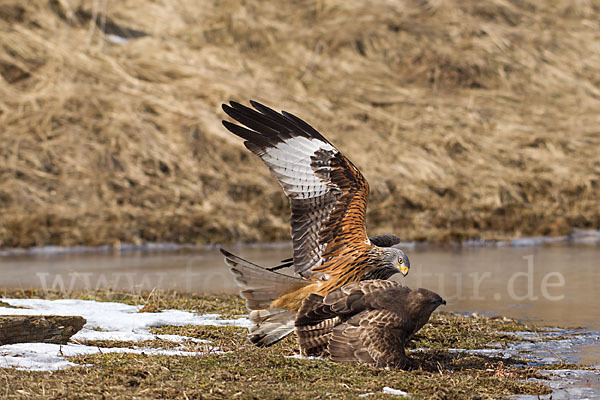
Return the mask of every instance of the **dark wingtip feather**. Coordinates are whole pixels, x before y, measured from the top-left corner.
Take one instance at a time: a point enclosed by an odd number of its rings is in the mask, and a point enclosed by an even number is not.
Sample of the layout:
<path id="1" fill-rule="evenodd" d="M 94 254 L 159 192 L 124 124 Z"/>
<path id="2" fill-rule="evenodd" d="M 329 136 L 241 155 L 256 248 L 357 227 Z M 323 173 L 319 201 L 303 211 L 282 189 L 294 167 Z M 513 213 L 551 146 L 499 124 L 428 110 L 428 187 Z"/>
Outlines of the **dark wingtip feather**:
<path id="1" fill-rule="evenodd" d="M 272 144 L 282 141 L 292 136 L 303 136 L 309 138 L 316 138 L 326 143 L 330 142 L 316 130 L 306 122 L 290 113 L 284 111 L 278 112 L 271 108 L 255 100 L 249 100 L 250 104 L 254 109 L 232 100 L 228 104 L 222 104 L 222 108 L 225 113 L 233 119 L 252 130 L 261 136 L 268 137 Z M 240 136 L 237 132 L 225 126 L 236 135 Z"/>
<path id="2" fill-rule="evenodd" d="M 281 114 L 276 111 L 273 109 L 263 104 L 253 100 L 250 100 L 249 103 L 257 110 L 262 113 L 266 115 L 275 115 L 281 118 Z"/>
<path id="3" fill-rule="evenodd" d="M 230 101 L 229 104 L 222 104 L 222 108 L 225 113 L 232 118 L 236 120 L 239 119 L 235 116 L 241 111 L 248 111 L 255 112 L 255 111 L 239 103 L 234 101 Z"/>
<path id="4" fill-rule="evenodd" d="M 331 143 L 314 128 L 309 124 L 300 118 L 289 112 L 282 110 L 281 114 L 288 120 L 312 137 L 318 138 L 326 143 Z"/>
<path id="5" fill-rule="evenodd" d="M 251 99 L 249 102 L 254 108 L 258 109 L 263 107 L 268 108 L 268 107 L 257 101 Z"/>
<path id="6" fill-rule="evenodd" d="M 230 104 L 232 108 L 237 109 L 246 109 L 249 108 L 245 106 L 238 102 L 231 100 L 230 100 L 229 104 Z"/>
<path id="7" fill-rule="evenodd" d="M 224 103 L 221 106 L 222 110 L 228 115 L 230 115 L 230 110 L 234 109 L 229 105 Z"/>
<path id="8" fill-rule="evenodd" d="M 222 123 L 224 127 L 232 133 L 248 141 L 250 141 L 259 146 L 264 146 L 268 144 L 264 137 L 257 133 L 251 130 L 236 124 L 230 122 L 223 119 Z"/>

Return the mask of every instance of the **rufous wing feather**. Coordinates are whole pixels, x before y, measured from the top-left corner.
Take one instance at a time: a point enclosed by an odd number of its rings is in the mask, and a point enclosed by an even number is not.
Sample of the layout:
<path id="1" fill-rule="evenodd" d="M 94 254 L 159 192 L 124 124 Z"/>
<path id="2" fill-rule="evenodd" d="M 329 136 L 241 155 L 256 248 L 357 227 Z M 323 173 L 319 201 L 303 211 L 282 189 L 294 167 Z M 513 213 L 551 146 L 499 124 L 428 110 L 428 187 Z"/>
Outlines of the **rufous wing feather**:
<path id="1" fill-rule="evenodd" d="M 224 121 L 224 126 L 233 133 L 245 139 L 245 146 L 261 158 L 281 185 L 291 202 L 292 215 L 291 220 L 295 272 L 305 277 L 312 276 L 322 278 L 340 274 L 349 260 L 356 260 L 367 254 L 372 247 L 365 230 L 365 215 L 369 188 L 367 182 L 357 168 L 326 139 L 317 131 L 299 118 L 287 112 L 279 113 L 259 103 L 251 101 L 254 110 L 235 102 L 223 106 L 224 111 L 243 126 Z M 358 272 L 355 281 L 361 278 Z"/>

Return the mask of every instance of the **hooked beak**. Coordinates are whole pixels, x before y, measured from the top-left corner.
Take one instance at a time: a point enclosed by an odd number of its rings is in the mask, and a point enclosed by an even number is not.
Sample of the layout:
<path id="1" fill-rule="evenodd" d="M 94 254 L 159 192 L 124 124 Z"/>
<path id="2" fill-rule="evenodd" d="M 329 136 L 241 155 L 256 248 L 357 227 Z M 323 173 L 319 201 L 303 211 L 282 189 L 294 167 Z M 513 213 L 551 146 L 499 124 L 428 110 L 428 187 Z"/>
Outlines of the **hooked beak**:
<path id="1" fill-rule="evenodd" d="M 442 305 L 446 305 L 446 301 L 442 299 L 441 304 Z"/>
<path id="2" fill-rule="evenodd" d="M 406 276 L 408 274 L 409 270 L 409 266 L 404 264 L 397 263 L 397 266 L 399 270 L 402 274 L 404 276 Z"/>

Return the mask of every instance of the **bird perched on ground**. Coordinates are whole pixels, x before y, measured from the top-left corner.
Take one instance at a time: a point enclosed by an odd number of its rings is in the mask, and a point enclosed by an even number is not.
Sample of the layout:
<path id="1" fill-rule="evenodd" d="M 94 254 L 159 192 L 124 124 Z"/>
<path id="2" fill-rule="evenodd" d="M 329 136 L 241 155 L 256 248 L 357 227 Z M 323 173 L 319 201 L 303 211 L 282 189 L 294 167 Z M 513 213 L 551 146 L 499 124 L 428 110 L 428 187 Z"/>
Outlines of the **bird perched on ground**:
<path id="1" fill-rule="evenodd" d="M 407 343 L 413 336 L 429 319 L 432 312 L 439 306 L 446 303 L 439 295 L 426 289 L 412 290 L 396 282 L 385 280 L 368 280 L 348 284 L 325 295 L 312 294 L 305 299 L 298 313 L 295 324 L 301 351 L 305 355 L 319 355 L 326 352 L 333 361 L 347 363 L 361 363 L 370 364 L 380 367 L 405 367 L 408 361 L 404 348 Z"/>
<path id="2" fill-rule="evenodd" d="M 391 246 L 400 240 L 391 235 L 369 238 L 366 233 L 365 218 L 369 186 L 360 171 L 321 134 L 301 119 L 284 111 L 280 113 L 255 101 L 249 101 L 255 110 L 234 102 L 222 106 L 225 112 L 244 127 L 224 120 L 223 125 L 230 131 L 245 140 L 244 145 L 263 160 L 282 187 L 291 204 L 291 230 L 293 246 L 293 258 L 279 267 L 293 266 L 297 276 L 293 277 L 260 267 L 223 250 L 226 262 L 230 267 L 245 299 L 253 325 L 250 329 L 249 339 L 257 345 L 267 346 L 276 342 L 294 330 L 294 320 L 303 300 L 312 293 L 324 295 L 348 283 L 368 279 L 387 279 L 397 273 L 407 274 L 410 267 L 409 259 L 402 250 Z"/>

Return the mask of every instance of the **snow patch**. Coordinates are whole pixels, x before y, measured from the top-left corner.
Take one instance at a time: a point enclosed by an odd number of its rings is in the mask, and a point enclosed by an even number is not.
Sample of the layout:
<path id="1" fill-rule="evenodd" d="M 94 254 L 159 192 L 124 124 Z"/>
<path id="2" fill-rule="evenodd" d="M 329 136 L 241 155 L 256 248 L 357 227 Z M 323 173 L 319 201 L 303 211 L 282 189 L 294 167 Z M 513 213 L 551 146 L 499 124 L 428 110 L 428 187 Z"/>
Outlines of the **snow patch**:
<path id="1" fill-rule="evenodd" d="M 25 309 L 9 308 L 0 307 L 0 313 L 4 315 L 60 315 L 67 316 L 78 315 L 84 317 L 87 321 L 85 328 L 105 331 L 128 332 L 168 325 L 180 326 L 187 325 L 205 325 L 250 327 L 250 322 L 247 318 L 231 319 L 219 319 L 219 314 L 211 314 L 197 315 L 191 312 L 179 310 L 166 310 L 155 313 L 138 313 L 142 306 L 129 305 L 115 302 L 99 302 L 88 300 L 71 299 L 57 300 L 29 299 L 2 299 L 2 301 L 12 306 L 29 307 Z"/>
<path id="2" fill-rule="evenodd" d="M 287 356 L 283 356 L 286 358 L 300 359 L 309 360 L 322 360 L 324 359 L 318 356 L 305 356 L 301 354 L 293 354 L 295 355 Z"/>
<path id="3" fill-rule="evenodd" d="M 401 390 L 395 389 L 389 387 L 385 387 L 382 389 L 382 393 L 385 394 L 395 395 L 405 397 L 411 397 L 408 393 Z M 369 392 L 367 393 L 359 394 L 358 397 L 362 398 L 366 397 L 377 394 L 373 392 Z"/>
<path id="4" fill-rule="evenodd" d="M 190 352 L 173 349 L 135 348 L 136 349 L 115 347 L 109 348 L 105 348 L 73 344 L 62 345 L 42 343 L 22 343 L 0 346 L 0 367 L 7 368 L 14 368 L 22 370 L 41 371 L 49 371 L 63 369 L 74 366 L 82 366 L 69 361 L 64 357 L 71 357 L 81 355 L 109 353 L 125 353 L 173 356 L 171 355 L 189 356 L 200 355 L 204 353 L 200 352 Z M 213 352 L 219 352 L 216 348 Z"/>
<path id="5" fill-rule="evenodd" d="M 388 387 L 384 387 L 382 391 L 386 394 L 399 395 L 399 396 L 408 397 L 409 395 L 408 393 L 401 390 L 395 389 Z"/>
<path id="6" fill-rule="evenodd" d="M 211 343 L 207 340 L 175 335 L 157 335 L 149 332 L 148 328 L 164 326 L 202 325 L 247 327 L 251 324 L 247 318 L 229 319 L 220 319 L 218 314 L 197 315 L 191 312 L 176 310 L 166 310 L 155 313 L 138 313 L 142 307 L 113 302 L 101 302 L 74 299 L 54 300 L 30 299 L 1 299 L 8 305 L 28 308 L 12 308 L 0 307 L 0 315 L 42 315 L 83 316 L 87 321 L 84 328 L 71 338 L 79 344 L 62 345 L 39 343 L 16 344 L 0 346 L 0 367 L 33 370 L 52 370 L 61 369 L 78 365 L 69 361 L 65 357 L 88 354 L 115 352 L 124 353 L 170 355 L 198 355 L 203 353 L 183 351 L 179 349 L 129 348 L 103 348 L 83 345 L 90 341 L 136 341 L 161 339 L 179 343 L 190 341 L 197 343 Z M 218 351 L 218 348 L 208 348 L 212 351 Z"/>

